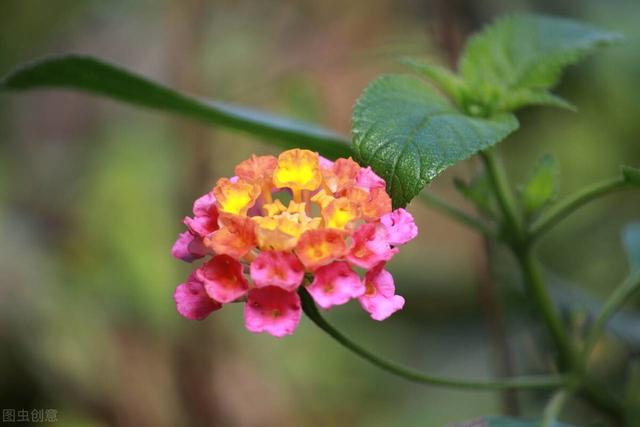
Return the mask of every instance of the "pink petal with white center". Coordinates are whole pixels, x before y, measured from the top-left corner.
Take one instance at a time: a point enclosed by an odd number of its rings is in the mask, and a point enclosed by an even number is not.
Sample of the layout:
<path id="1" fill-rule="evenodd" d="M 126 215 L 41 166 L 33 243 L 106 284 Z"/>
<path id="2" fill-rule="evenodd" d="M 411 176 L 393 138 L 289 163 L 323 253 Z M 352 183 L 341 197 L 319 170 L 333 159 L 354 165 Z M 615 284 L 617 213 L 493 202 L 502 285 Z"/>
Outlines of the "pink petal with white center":
<path id="1" fill-rule="evenodd" d="M 301 309 L 300 298 L 296 292 L 288 292 L 278 287 L 272 286 L 262 288 L 255 288 L 249 291 L 248 299 L 244 309 L 245 325 L 250 332 L 258 333 L 265 332 L 277 337 L 281 337 L 292 334 L 296 328 L 301 318 Z"/>
<path id="2" fill-rule="evenodd" d="M 352 264 L 360 267 L 368 269 L 372 268 L 381 262 L 389 261 L 399 250 L 391 247 L 388 238 L 388 234 L 384 226 L 379 223 L 367 223 L 360 226 L 353 235 L 353 244 L 347 256 L 347 260 Z"/>
<path id="3" fill-rule="evenodd" d="M 385 188 L 386 184 L 385 180 L 378 176 L 370 167 L 366 167 L 359 170 L 356 180 L 358 186 L 368 189 L 379 188 Z"/>
<path id="4" fill-rule="evenodd" d="M 246 279 L 243 274 L 242 266 L 239 262 L 227 255 L 217 255 L 195 271 L 197 279 L 203 282 L 207 294 L 213 299 L 222 303 L 230 303 L 242 297 L 246 294 L 249 287 Z"/>
<path id="5" fill-rule="evenodd" d="M 176 289 L 174 295 L 174 300 L 176 304 L 177 311 L 184 317 L 191 320 L 201 320 L 205 318 L 212 312 L 221 308 L 222 304 L 210 298 L 205 291 L 203 283 L 196 278 L 195 274 L 191 274 L 185 283 L 180 284 Z"/>
<path id="6" fill-rule="evenodd" d="M 209 251 L 204 245 L 201 238 L 193 236 L 189 231 L 180 234 L 173 246 L 171 252 L 174 257 L 190 263 L 196 259 L 204 257 Z"/>
<path id="7" fill-rule="evenodd" d="M 296 256 L 290 252 L 262 251 L 250 265 L 250 274 L 257 288 L 258 287 L 276 286 L 287 291 L 293 291 L 301 284 L 304 274 L 304 267 Z"/>
<path id="8" fill-rule="evenodd" d="M 381 217 L 380 221 L 387 230 L 389 241 L 392 245 L 401 245 L 411 240 L 416 237 L 418 233 L 418 229 L 411 214 L 404 209 L 400 208 L 395 210 L 392 212 Z"/>
<path id="9" fill-rule="evenodd" d="M 317 304 L 322 308 L 327 309 L 335 305 L 339 305 L 344 304 L 353 298 L 361 297 L 365 291 L 365 287 L 357 273 L 352 270 L 346 262 L 339 261 L 319 268 L 314 273 L 315 277 L 311 285 L 306 288 Z"/>
<path id="10" fill-rule="evenodd" d="M 384 263 L 380 263 L 365 275 L 365 285 L 366 289 L 365 294 L 360 297 L 359 301 L 363 309 L 369 313 L 372 319 L 380 321 L 384 320 L 403 307 L 405 303 L 405 299 L 401 296 L 395 294 L 395 288 L 392 275 L 384 268 Z"/>

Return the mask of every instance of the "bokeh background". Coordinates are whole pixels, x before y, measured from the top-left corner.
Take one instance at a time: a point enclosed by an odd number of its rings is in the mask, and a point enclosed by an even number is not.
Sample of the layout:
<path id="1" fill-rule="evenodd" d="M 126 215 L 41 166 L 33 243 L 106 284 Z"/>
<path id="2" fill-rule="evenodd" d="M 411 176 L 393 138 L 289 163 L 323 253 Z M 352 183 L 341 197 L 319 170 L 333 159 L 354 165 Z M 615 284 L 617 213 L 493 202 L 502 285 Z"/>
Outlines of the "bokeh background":
<path id="1" fill-rule="evenodd" d="M 60 426 L 444 426 L 482 415 L 509 413 L 536 415 L 549 395 L 543 392 L 499 393 L 455 391 L 412 384 L 379 371 L 350 354 L 304 319 L 295 335 L 281 340 L 244 331 L 241 306 L 229 306 L 202 322 L 189 322 L 176 315 L 171 293 L 192 268 L 170 258 L 170 248 L 194 199 L 251 153 L 273 153 L 272 147 L 249 137 L 75 93 L 50 91 L 0 97 L 0 408 L 57 408 Z M 639 166 L 640 6 L 635 0 L 598 1 L 502 0 L 235 1 L 172 0 L 109 2 L 93 0 L 3 0 L 0 4 L 0 76 L 24 61 L 45 55 L 71 52 L 95 54 L 185 91 L 307 119 L 349 134 L 351 105 L 369 81 L 381 73 L 404 71 L 395 59 L 405 54 L 452 66 L 466 35 L 502 13 L 527 10 L 578 18 L 627 35 L 627 42 L 570 69 L 558 91 L 579 106 L 578 114 L 549 109 L 532 109 L 521 113 L 522 129 L 501 145 L 515 186 L 525 180 L 541 154 L 553 152 L 561 163 L 561 195 L 617 173 L 620 163 Z M 326 314 L 328 319 L 355 339 L 383 355 L 436 374 L 475 377 L 548 371 L 551 359 L 535 315 L 528 307 L 510 258 L 473 233 L 415 201 L 410 206 L 422 231 L 418 239 L 403 249 L 391 265 L 399 292 L 407 298 L 406 309 L 383 323 L 374 322 L 354 303 Z M 572 302 L 565 311 L 577 328 L 586 309 L 608 293 L 628 271 L 619 237 L 626 224 L 640 220 L 640 194 L 625 191 L 594 203 L 550 233 L 540 250 L 559 299 Z M 602 366 L 613 382 L 622 377 L 621 363 L 639 350 L 640 323 L 632 307 L 617 337 L 601 344 Z M 437 179 L 430 190 L 467 209 L 471 207 L 451 188 L 453 177 L 469 178 L 480 165 L 468 160 Z M 574 401 L 567 412 L 568 419 L 593 418 L 587 409 Z"/>

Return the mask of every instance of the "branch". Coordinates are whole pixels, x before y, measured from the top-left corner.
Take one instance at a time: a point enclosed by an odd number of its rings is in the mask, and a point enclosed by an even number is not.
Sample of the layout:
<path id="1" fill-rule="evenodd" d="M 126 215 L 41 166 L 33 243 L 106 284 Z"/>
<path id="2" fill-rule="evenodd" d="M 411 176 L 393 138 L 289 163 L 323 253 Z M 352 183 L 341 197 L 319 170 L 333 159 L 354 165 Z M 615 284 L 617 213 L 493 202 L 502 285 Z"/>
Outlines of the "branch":
<path id="1" fill-rule="evenodd" d="M 490 180 L 494 188 L 497 199 L 506 220 L 507 224 L 511 229 L 518 239 L 521 239 L 524 231 L 523 220 L 514 196 L 507 179 L 505 170 L 495 152 L 491 150 L 487 150 L 479 153 L 485 165 Z"/>
<path id="2" fill-rule="evenodd" d="M 556 311 L 530 247 L 528 231 L 523 225 L 523 216 L 519 209 L 512 191 L 509 185 L 505 170 L 502 164 L 494 151 L 483 151 L 479 153 L 483 160 L 507 225 L 513 235 L 509 245 L 517 259 L 528 291 L 550 334 L 558 353 L 560 365 L 563 370 L 571 368 L 573 363 L 576 359 L 570 340 Z"/>
<path id="3" fill-rule="evenodd" d="M 590 353 L 611 317 L 623 306 L 634 293 L 640 289 L 640 270 L 637 270 L 629 275 L 616 289 L 605 302 L 604 306 L 595 321 L 588 335 L 583 352 L 583 360 L 586 361 Z"/>
<path id="4" fill-rule="evenodd" d="M 570 343 L 570 339 L 555 308 L 547 289 L 538 265 L 530 249 L 520 253 L 516 253 L 527 289 L 535 305 L 539 311 L 545 323 L 557 350 L 561 367 L 566 370 L 571 368 L 575 361 L 575 353 Z"/>
<path id="5" fill-rule="evenodd" d="M 405 367 L 377 356 L 371 353 L 352 341 L 328 323 L 321 315 L 311 297 L 303 286 L 299 291 L 302 302 L 303 311 L 316 325 L 349 350 L 378 367 L 388 372 L 414 382 L 430 385 L 471 390 L 492 390 L 517 389 L 539 389 L 563 387 L 568 383 L 567 377 L 558 375 L 550 375 L 519 377 L 496 380 L 468 380 L 454 379 L 430 375 L 419 372 L 411 368 Z"/>
<path id="6" fill-rule="evenodd" d="M 418 196 L 420 200 L 428 206 L 446 215 L 452 219 L 477 231 L 490 238 L 498 238 L 499 236 L 497 232 L 489 227 L 481 221 L 456 207 L 452 206 L 442 199 L 432 193 L 422 191 Z"/>
<path id="7" fill-rule="evenodd" d="M 618 177 L 590 185 L 559 202 L 552 207 L 531 224 L 530 229 L 531 241 L 535 240 L 577 209 L 590 201 L 613 192 L 632 187 L 630 183 L 622 177 Z"/>

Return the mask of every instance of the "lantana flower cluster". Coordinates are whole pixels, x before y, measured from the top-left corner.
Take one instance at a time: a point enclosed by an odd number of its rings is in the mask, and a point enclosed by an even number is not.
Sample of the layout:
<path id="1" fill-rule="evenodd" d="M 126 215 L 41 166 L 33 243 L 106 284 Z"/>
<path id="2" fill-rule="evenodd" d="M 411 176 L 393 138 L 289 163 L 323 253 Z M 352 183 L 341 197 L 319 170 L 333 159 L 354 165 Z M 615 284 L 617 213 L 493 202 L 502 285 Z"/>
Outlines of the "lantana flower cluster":
<path id="1" fill-rule="evenodd" d="M 220 179 L 211 192 L 197 199 L 193 206 L 193 216 L 183 219 L 188 230 L 180 234 L 172 249 L 173 256 L 187 262 L 207 258 L 175 291 L 174 298 L 179 313 L 189 319 L 200 320 L 229 303 L 244 302 L 245 328 L 254 333 L 265 332 L 278 337 L 293 334 L 301 318 L 301 304 L 297 289 L 303 285 L 318 305 L 325 310 L 356 298 L 374 320 L 384 320 L 405 305 L 404 298 L 396 294 L 393 278 L 385 268 L 386 263 L 399 251 L 398 247 L 414 238 L 418 231 L 412 216 L 404 209 L 392 210 L 391 200 L 385 189 L 385 181 L 367 167 L 362 167 L 350 158 L 331 161 L 311 151 L 293 148 L 276 156 L 253 156 L 237 165 L 233 177 Z"/>

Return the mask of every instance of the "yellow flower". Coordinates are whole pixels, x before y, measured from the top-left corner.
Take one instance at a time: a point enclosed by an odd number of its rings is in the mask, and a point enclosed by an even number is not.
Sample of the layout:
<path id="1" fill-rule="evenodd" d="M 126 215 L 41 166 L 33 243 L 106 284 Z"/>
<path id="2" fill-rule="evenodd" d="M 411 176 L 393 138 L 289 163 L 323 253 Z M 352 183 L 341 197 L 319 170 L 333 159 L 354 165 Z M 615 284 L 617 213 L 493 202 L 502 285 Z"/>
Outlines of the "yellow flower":
<path id="1" fill-rule="evenodd" d="M 353 221 L 358 218 L 358 212 L 357 205 L 353 203 L 346 197 L 340 197 L 330 202 L 322 211 L 322 216 L 324 220 L 326 228 L 333 228 L 343 230 Z"/>
<path id="2" fill-rule="evenodd" d="M 278 158 L 278 163 L 273 178 L 274 185 L 278 188 L 290 188 L 294 193 L 304 190 L 316 190 L 321 184 L 323 179 L 319 164 L 319 158 L 318 154 L 308 150 L 296 149 L 282 152 Z"/>
<path id="3" fill-rule="evenodd" d="M 265 205 L 264 207 L 268 215 L 263 217 L 259 216 L 251 217 L 257 225 L 256 232 L 258 246 L 263 250 L 288 250 L 293 249 L 297 243 L 299 238 L 305 231 L 318 228 L 321 223 L 321 218 L 312 218 L 307 215 L 305 211 L 305 203 L 298 204 L 294 202 L 290 203 L 288 208 L 285 209 L 283 204 L 278 200 L 272 204 Z"/>
<path id="4" fill-rule="evenodd" d="M 226 178 L 222 178 L 217 183 L 213 190 L 213 194 L 216 200 L 219 210 L 222 212 L 238 215 L 245 215 L 250 207 L 252 207 L 260 193 L 260 187 L 254 183 L 248 182 L 242 179 L 238 179 L 234 182 Z"/>

